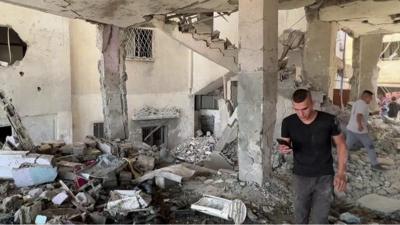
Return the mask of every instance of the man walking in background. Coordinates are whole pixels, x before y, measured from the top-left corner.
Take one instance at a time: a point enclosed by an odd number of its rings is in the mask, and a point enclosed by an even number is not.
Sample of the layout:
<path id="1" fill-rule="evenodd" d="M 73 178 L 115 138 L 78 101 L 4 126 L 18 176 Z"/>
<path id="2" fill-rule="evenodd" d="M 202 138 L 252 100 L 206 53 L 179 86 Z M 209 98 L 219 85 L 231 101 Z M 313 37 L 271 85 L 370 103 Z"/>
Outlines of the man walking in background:
<path id="1" fill-rule="evenodd" d="M 388 116 L 391 118 L 396 119 L 399 111 L 400 109 L 400 105 L 398 102 L 397 104 L 397 99 L 394 95 L 391 99 L 391 101 L 388 105 Z"/>
<path id="2" fill-rule="evenodd" d="M 346 144 L 348 149 L 351 149 L 357 142 L 361 142 L 365 149 L 367 150 L 372 169 L 379 170 L 385 169 L 378 163 L 376 154 L 372 140 L 368 134 L 367 122 L 369 114 L 369 105 L 372 100 L 373 94 L 371 91 L 365 90 L 362 94 L 359 100 L 355 101 L 352 107 L 350 119 L 347 128 Z"/>

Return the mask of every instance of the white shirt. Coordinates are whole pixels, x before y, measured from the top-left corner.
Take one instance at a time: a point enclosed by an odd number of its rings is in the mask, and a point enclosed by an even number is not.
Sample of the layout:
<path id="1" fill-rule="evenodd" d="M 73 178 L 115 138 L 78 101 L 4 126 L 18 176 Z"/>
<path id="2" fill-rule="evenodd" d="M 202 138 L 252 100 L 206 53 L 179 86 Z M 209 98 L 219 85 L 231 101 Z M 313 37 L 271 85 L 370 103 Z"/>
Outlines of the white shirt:
<path id="1" fill-rule="evenodd" d="M 369 114 L 369 109 L 368 104 L 364 101 L 360 99 L 354 103 L 352 107 L 351 114 L 349 122 L 347 126 L 347 129 L 355 133 L 359 133 L 363 134 L 364 133 L 368 133 L 367 125 L 367 121 Z M 363 126 L 363 130 L 360 132 L 358 129 L 357 114 L 362 114 L 363 116 L 362 124 Z"/>

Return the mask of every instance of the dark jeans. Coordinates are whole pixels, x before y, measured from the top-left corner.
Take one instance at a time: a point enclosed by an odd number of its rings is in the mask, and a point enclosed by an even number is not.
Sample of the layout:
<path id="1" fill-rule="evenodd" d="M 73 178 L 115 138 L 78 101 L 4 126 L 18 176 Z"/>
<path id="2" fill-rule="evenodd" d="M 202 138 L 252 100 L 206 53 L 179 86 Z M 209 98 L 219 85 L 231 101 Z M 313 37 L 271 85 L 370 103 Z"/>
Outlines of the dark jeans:
<path id="1" fill-rule="evenodd" d="M 294 206 L 294 224 L 308 224 L 310 219 L 312 223 L 319 224 L 328 224 L 328 218 L 329 212 L 333 198 L 333 175 L 326 175 L 318 177 L 306 177 L 302 176 L 294 175 L 294 191 L 295 195 Z"/>

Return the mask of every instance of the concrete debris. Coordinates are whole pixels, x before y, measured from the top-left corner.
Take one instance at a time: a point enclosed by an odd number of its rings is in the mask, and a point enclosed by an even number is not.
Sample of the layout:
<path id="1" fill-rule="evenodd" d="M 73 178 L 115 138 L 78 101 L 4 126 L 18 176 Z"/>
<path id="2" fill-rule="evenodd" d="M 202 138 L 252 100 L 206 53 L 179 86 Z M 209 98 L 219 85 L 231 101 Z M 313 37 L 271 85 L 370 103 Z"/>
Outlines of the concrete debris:
<path id="1" fill-rule="evenodd" d="M 360 205 L 362 207 L 375 211 L 385 214 L 385 215 L 393 213 L 399 210 L 400 210 L 400 200 L 390 198 L 383 196 L 382 196 L 375 194 L 371 194 L 364 196 L 357 201 Z"/>
<path id="2" fill-rule="evenodd" d="M 348 224 L 359 224 L 361 223 L 361 219 L 358 217 L 348 212 L 344 213 L 340 215 L 340 220 Z"/>
<path id="3" fill-rule="evenodd" d="M 235 224 L 239 224 L 243 223 L 246 217 L 247 213 L 247 209 L 244 203 L 240 200 L 233 200 L 233 201 L 213 196 L 209 195 L 205 195 L 205 196 L 195 203 L 191 205 L 191 208 L 200 212 L 214 216 L 219 217 L 226 220 L 234 220 Z"/>
<path id="4" fill-rule="evenodd" d="M 209 136 L 211 137 L 204 137 L 192 138 L 179 145 L 174 149 L 173 148 L 172 153 L 177 159 L 190 163 L 197 163 L 208 158 L 208 157 L 214 150 L 216 142 L 214 138 L 215 137 Z"/>
<path id="5" fill-rule="evenodd" d="M 199 165 L 206 167 L 214 170 L 223 169 L 233 170 L 234 169 L 233 165 L 229 162 L 228 161 L 222 154 L 217 152 L 212 152 L 207 159 L 199 163 Z"/>
<path id="6" fill-rule="evenodd" d="M 152 197 L 143 192 L 139 190 L 140 191 L 134 191 L 116 190 L 110 192 L 110 198 L 107 204 L 106 209 L 111 215 L 121 214 L 122 215 L 126 215 L 127 213 L 136 211 L 138 209 L 143 209 L 149 206 Z"/>
<path id="7" fill-rule="evenodd" d="M 139 178 L 133 181 L 133 183 L 141 183 L 147 180 L 154 179 L 152 178 L 158 177 L 162 177 L 179 182 L 184 178 L 188 178 L 192 177 L 195 173 L 197 171 L 188 168 L 182 164 L 177 164 L 179 165 L 174 165 L 151 171 L 145 174 Z M 175 178 L 170 178 L 173 177 Z"/>
<path id="8" fill-rule="evenodd" d="M 40 201 L 36 201 L 36 202 L 26 204 L 26 205 L 21 206 L 21 208 L 16 212 L 14 216 L 14 220 L 15 222 L 17 221 L 21 224 L 32 224 L 35 220 L 36 216 L 41 212 L 43 205 L 44 204 Z"/>
<path id="9" fill-rule="evenodd" d="M 133 121 L 134 120 L 145 120 L 164 119 L 168 119 L 179 118 L 180 116 L 180 111 L 179 109 L 174 107 L 168 108 L 160 108 L 160 109 L 148 106 L 145 106 L 145 107 L 134 113 Z"/>
<path id="10" fill-rule="evenodd" d="M 12 169 L 12 175 L 16 186 L 19 187 L 24 187 L 53 182 L 56 178 L 58 174 L 57 172 L 57 168 L 51 166 L 35 165 L 30 164 L 26 165 L 25 163 L 24 167 L 20 168 Z"/>
<path id="11" fill-rule="evenodd" d="M 237 119 L 234 111 L 221 138 L 217 140 L 208 132 L 200 133 L 170 151 L 165 144 L 159 147 L 151 146 L 139 141 L 133 142 L 117 140 L 109 141 L 88 136 L 82 143 L 67 144 L 61 141 L 47 142 L 35 147 L 36 152 L 20 151 L 0 151 L 0 178 L 5 179 L 13 179 L 13 172 L 30 171 L 23 174 L 26 179 L 19 175 L 15 181 L 0 181 L 1 210 L 0 222 L 47 224 L 45 223 L 93 224 L 118 223 L 122 224 L 139 223 L 157 224 L 162 223 L 208 223 L 221 224 L 229 220 L 235 223 L 291 223 L 293 193 L 291 189 L 291 156 L 274 159 L 274 178 L 269 180 L 261 186 L 238 180 Z M 387 123 L 376 116 L 369 121 L 380 162 L 390 170 L 383 172 L 371 171 L 366 151 L 351 151 L 349 155 L 348 172 L 349 190 L 343 197 L 343 201 L 354 202 L 362 196 L 375 193 L 382 197 L 394 200 L 400 198 L 399 166 L 400 158 L 397 147 L 400 142 L 400 131 L 395 124 Z M 377 208 L 386 210 L 387 218 L 392 218 L 381 222 L 392 223 L 400 222 L 400 216 L 396 218 L 396 203 L 384 199 L 385 206 L 378 205 L 381 200 L 365 198 L 359 200 L 360 204 L 372 211 L 371 215 L 347 207 L 341 210 L 336 205 L 329 220 L 333 223 L 356 223 L 359 219 L 366 223 L 374 221 L 372 216 L 384 214 Z M 348 111 L 341 111 L 322 102 L 323 98 L 317 93 L 316 99 L 322 110 L 330 110 L 337 115 L 341 123 L 346 124 L 348 119 Z M 35 184 L 38 179 L 45 179 L 48 184 Z M 366 207 L 365 199 L 373 206 Z M 55 179 L 47 179 L 49 175 L 53 175 Z M 45 171 L 44 176 L 35 177 Z M 50 174 L 47 169 L 54 169 Z M 353 205 L 359 210 L 366 210 Z M 387 206 L 393 206 L 389 211 Z"/>
<path id="12" fill-rule="evenodd" d="M 115 156 L 104 154 L 106 155 L 99 156 L 98 161 L 92 166 L 81 171 L 80 172 L 81 175 L 85 178 L 89 180 L 91 178 L 108 178 L 111 174 L 115 174 L 124 168 L 127 164 L 127 162 Z"/>
<path id="13" fill-rule="evenodd" d="M 62 205 L 64 202 L 65 201 L 67 200 L 69 196 L 68 195 L 66 192 L 67 191 L 63 191 L 61 192 L 52 198 L 52 200 L 53 204 L 58 205 Z"/>
<path id="14" fill-rule="evenodd" d="M 23 203 L 23 199 L 21 195 L 12 195 L 12 196 L 4 198 L 2 201 L 1 210 L 6 213 L 11 212 L 19 208 Z"/>
<path id="15" fill-rule="evenodd" d="M 20 150 L 27 150 L 29 151 L 34 150 L 34 145 L 32 140 L 29 134 L 26 129 L 23 125 L 21 119 L 19 115 L 16 111 L 15 108 L 5 95 L 5 92 L 2 90 L 0 90 L 0 103 L 1 103 L 9 121 L 14 131 L 18 138 L 18 145 L 13 147 L 17 147 L 19 151 Z"/>
<path id="16" fill-rule="evenodd" d="M 19 168 L 24 164 L 28 164 L 40 166 L 52 166 L 52 163 L 54 156 L 50 155 L 31 154 L 27 151 L 0 151 L 0 179 L 12 179 L 13 177 L 13 169 L 17 169 Z"/>
<path id="17" fill-rule="evenodd" d="M 89 207 L 91 205 L 95 204 L 96 201 L 95 200 L 92 196 L 85 192 L 80 192 L 76 195 L 76 199 L 77 199 L 79 204 L 80 204 L 84 207 Z"/>

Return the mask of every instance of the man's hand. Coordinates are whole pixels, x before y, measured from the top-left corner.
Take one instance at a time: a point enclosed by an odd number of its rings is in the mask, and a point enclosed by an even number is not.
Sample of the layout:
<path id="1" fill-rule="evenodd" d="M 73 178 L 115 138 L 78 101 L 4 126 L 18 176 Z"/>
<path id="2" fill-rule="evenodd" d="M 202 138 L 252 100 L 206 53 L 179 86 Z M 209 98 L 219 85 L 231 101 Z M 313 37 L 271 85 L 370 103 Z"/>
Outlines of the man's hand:
<path id="1" fill-rule="evenodd" d="M 278 149 L 281 154 L 289 154 L 293 152 L 293 150 L 286 145 L 280 145 L 279 144 Z"/>
<path id="2" fill-rule="evenodd" d="M 336 191 L 341 192 L 342 192 L 346 191 L 347 187 L 347 178 L 345 174 L 337 174 L 335 177 L 334 182 L 334 186 L 336 190 Z"/>
<path id="3" fill-rule="evenodd" d="M 364 128 L 362 124 L 359 124 L 358 127 L 358 131 L 362 132 Z"/>

